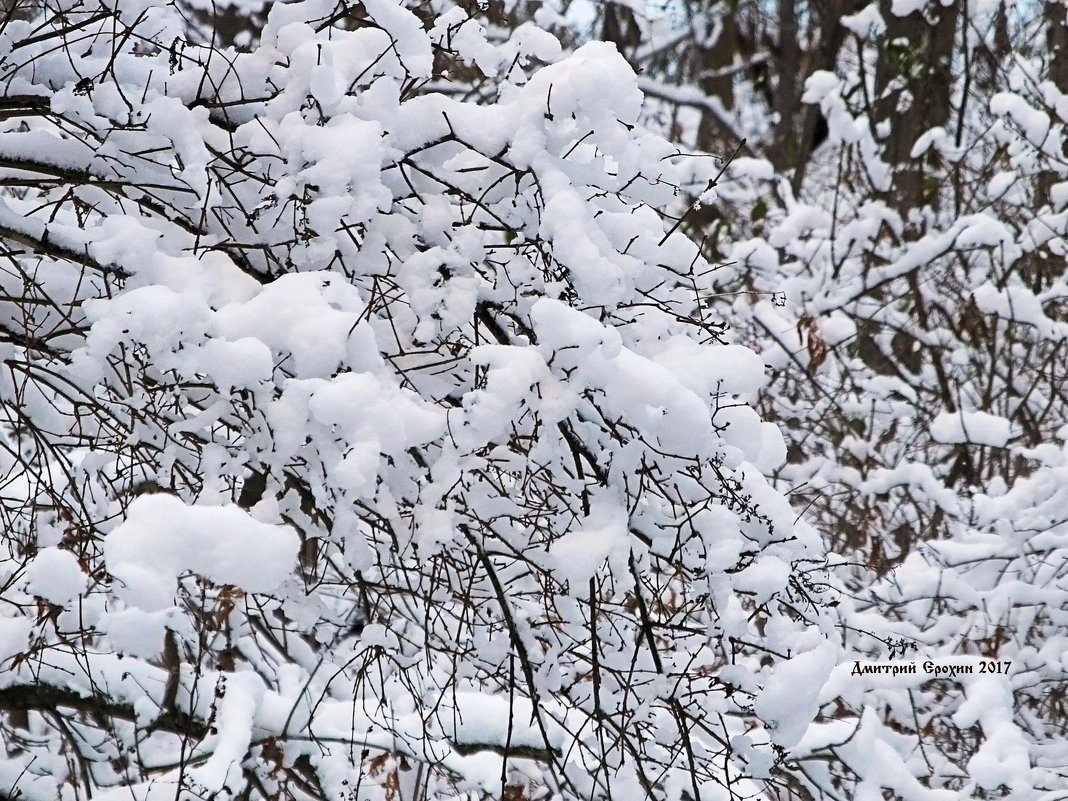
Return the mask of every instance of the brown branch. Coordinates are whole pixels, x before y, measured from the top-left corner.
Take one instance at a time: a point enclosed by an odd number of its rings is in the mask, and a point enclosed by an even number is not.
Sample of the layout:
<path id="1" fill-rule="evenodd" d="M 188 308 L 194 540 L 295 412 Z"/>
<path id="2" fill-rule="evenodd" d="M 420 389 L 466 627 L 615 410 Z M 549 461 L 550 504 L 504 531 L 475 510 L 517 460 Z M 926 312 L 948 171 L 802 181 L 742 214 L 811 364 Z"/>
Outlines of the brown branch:
<path id="1" fill-rule="evenodd" d="M 0 711 L 53 711 L 60 708 L 101 715 L 137 723 L 138 716 L 132 704 L 123 703 L 98 695 L 84 696 L 76 691 L 45 684 L 19 684 L 0 689 Z M 177 709 L 172 708 L 163 712 L 151 725 L 154 730 L 189 736 L 200 739 L 208 735 L 208 726 L 202 722 Z"/>
<path id="2" fill-rule="evenodd" d="M 20 230 L 0 221 L 0 239 L 6 239 L 24 246 L 37 255 L 42 255 L 58 260 L 72 262 L 94 270 L 100 273 L 110 273 L 118 277 L 129 277 L 126 272 L 116 266 L 105 266 L 94 259 L 85 251 L 80 252 L 72 248 L 50 240 L 48 226 L 41 226 L 42 236 L 36 236 L 27 230 Z"/>

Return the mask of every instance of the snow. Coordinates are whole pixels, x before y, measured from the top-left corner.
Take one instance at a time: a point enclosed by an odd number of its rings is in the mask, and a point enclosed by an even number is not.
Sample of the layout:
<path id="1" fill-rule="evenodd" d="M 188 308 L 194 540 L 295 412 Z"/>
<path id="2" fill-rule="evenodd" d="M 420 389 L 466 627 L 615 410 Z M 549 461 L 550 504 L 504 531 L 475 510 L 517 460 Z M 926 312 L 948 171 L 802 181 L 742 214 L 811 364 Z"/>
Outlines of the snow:
<path id="1" fill-rule="evenodd" d="M 11 660 L 19 654 L 24 652 L 32 637 L 33 623 L 29 618 L 20 618 L 0 617 L 0 664 L 9 664 Z M 0 675 L 0 687 L 4 682 Z M 0 764 L 4 763 L 0 759 Z"/>
<path id="2" fill-rule="evenodd" d="M 729 260 L 762 272 L 770 273 L 779 267 L 779 257 L 777 251 L 772 246 L 762 239 L 753 239 L 733 244 Z"/>
<path id="3" fill-rule="evenodd" d="M 910 158 L 918 158 L 922 156 L 931 149 L 938 151 L 944 149 L 945 144 L 950 137 L 947 131 L 939 125 L 925 132 L 917 139 L 910 152 Z"/>
<path id="4" fill-rule="evenodd" d="M 784 588 L 789 579 L 791 571 L 789 565 L 772 555 L 765 553 L 757 557 L 752 564 L 738 572 L 735 585 L 739 591 L 752 594 L 756 603 L 761 604 L 766 603 Z"/>
<path id="5" fill-rule="evenodd" d="M 1013 171 L 1002 171 L 995 174 L 990 181 L 987 189 L 988 193 L 992 198 L 1001 199 L 1019 178 L 1018 174 Z"/>
<path id="6" fill-rule="evenodd" d="M 758 355 L 748 348 L 737 345 L 723 345 L 715 346 L 701 345 L 685 335 L 668 338 L 651 357 L 656 363 L 668 368 L 683 386 L 702 395 L 716 395 L 720 393 L 741 394 L 758 391 L 764 384 L 764 364 Z"/>
<path id="7" fill-rule="evenodd" d="M 840 86 L 840 81 L 832 72 L 819 70 L 815 72 L 805 80 L 805 91 L 802 97 L 802 102 L 812 104 L 819 103 L 831 93 L 837 91 Z"/>
<path id="8" fill-rule="evenodd" d="M 433 57 L 429 40 L 423 33 L 422 24 L 412 11 L 389 0 L 368 0 L 365 5 L 368 12 L 379 26 L 390 34 L 402 63 L 411 74 L 420 77 L 429 77 L 433 67 Z"/>
<path id="9" fill-rule="evenodd" d="M 787 446 L 780 428 L 773 423 L 763 422 L 760 425 L 760 449 L 753 461 L 754 466 L 763 473 L 769 474 L 780 468 L 787 460 Z"/>
<path id="10" fill-rule="evenodd" d="M 605 567 L 613 575 L 625 574 L 630 545 L 630 538 L 625 511 L 614 505 L 600 504 L 591 511 L 590 516 L 579 523 L 576 529 L 560 537 L 549 549 L 553 559 L 555 575 L 569 583 L 572 592 L 583 595 L 586 591 L 586 582 Z"/>
<path id="11" fill-rule="evenodd" d="M 221 678 L 215 694 L 219 697 L 214 725 L 216 732 L 211 738 L 212 753 L 206 762 L 190 771 L 190 779 L 209 793 L 218 793 L 231 779 L 238 782 L 241 771 L 241 763 L 247 753 L 251 740 L 256 713 L 264 695 L 265 687 L 262 679 L 253 672 L 239 672 Z"/>
<path id="12" fill-rule="evenodd" d="M 237 342 L 249 339 L 263 343 L 273 351 L 288 355 L 285 367 L 299 378 L 331 375 L 348 356 L 350 346 L 358 347 L 358 338 L 352 334 L 365 305 L 357 290 L 338 279 L 318 272 L 283 276 L 265 286 L 253 299 L 223 306 L 216 315 L 218 330 L 228 341 Z M 262 356 L 252 355 L 252 376 L 263 369 Z"/>
<path id="13" fill-rule="evenodd" d="M 127 602 L 148 611 L 157 611 L 168 590 L 173 591 L 177 577 L 186 572 L 195 572 L 220 585 L 235 585 L 249 592 L 273 593 L 289 576 L 295 567 L 299 541 L 297 534 L 289 526 L 269 525 L 256 521 L 246 512 L 234 506 L 191 506 L 169 493 L 143 495 L 130 504 L 125 521 L 107 536 L 104 543 L 105 560 L 109 571 L 128 585 Z M 154 581 L 159 593 L 148 590 Z"/>
<path id="14" fill-rule="evenodd" d="M 101 633 L 106 635 L 111 645 L 117 652 L 141 658 L 156 658 L 162 651 L 167 622 L 171 619 L 170 610 L 150 612 L 137 608 L 131 608 L 105 613 L 96 626 Z M 165 604 L 165 602 L 150 602 L 149 606 L 161 606 Z"/>
<path id="15" fill-rule="evenodd" d="M 529 700 L 520 696 L 510 699 L 497 695 L 467 691 L 458 691 L 451 699 L 455 706 L 449 715 L 455 723 L 450 735 L 455 743 L 471 746 L 476 745 L 503 747 L 507 743 L 519 747 L 545 748 L 545 744 L 537 727 L 532 725 L 534 709 Z M 560 744 L 558 740 L 549 744 L 554 746 Z"/>
<path id="16" fill-rule="evenodd" d="M 29 593 L 61 606 L 68 604 L 85 592 L 88 582 L 88 578 L 74 554 L 56 547 L 48 547 L 40 550 L 26 568 L 24 578 Z"/>
<path id="17" fill-rule="evenodd" d="M 917 12 L 922 12 L 926 7 L 926 0 L 893 0 L 891 7 L 891 11 L 895 16 L 904 17 Z"/>
<path id="18" fill-rule="evenodd" d="M 968 763 L 969 773 L 979 787 L 990 790 L 1003 786 L 1019 793 L 1031 784 L 1031 766 L 1027 738 L 1014 721 L 1014 701 L 1011 688 L 1001 676 L 981 676 L 967 683 L 966 699 L 953 716 L 953 723 L 964 728 L 978 723 L 983 731 L 984 741 Z"/>
<path id="19" fill-rule="evenodd" d="M 1050 192 L 1050 196 L 1052 204 L 1055 210 L 1059 211 L 1064 209 L 1068 204 L 1068 182 L 1060 182 L 1051 187 Z"/>
<path id="20" fill-rule="evenodd" d="M 591 317 L 554 300 L 542 298 L 533 305 L 531 316 L 543 355 L 558 371 L 570 364 L 576 369 L 570 381 L 603 386 L 609 408 L 627 411 L 636 427 L 651 440 L 670 452 L 690 454 L 709 448 L 713 440 L 712 422 L 707 404 L 692 391 L 685 388 L 670 370 L 621 346 L 618 332 L 601 324 Z"/>
<path id="21" fill-rule="evenodd" d="M 886 24 L 879 11 L 878 3 L 873 3 L 853 14 L 846 15 L 841 18 L 841 23 L 844 27 L 855 35 L 863 39 L 873 39 L 882 35 L 886 29 Z"/>
<path id="22" fill-rule="evenodd" d="M 759 415 L 751 408 L 746 405 L 738 403 L 722 403 L 714 414 L 713 421 L 719 435 L 725 444 L 737 449 L 745 460 L 755 464 L 760 460 L 764 449 L 766 433 Z M 768 442 L 770 448 L 768 456 L 773 458 L 777 445 L 773 440 Z"/>
<path id="23" fill-rule="evenodd" d="M 1005 447 L 1012 435 L 1010 420 L 984 412 L 974 411 L 967 412 L 962 411 L 953 413 L 943 413 L 934 418 L 930 427 L 930 434 L 936 441 L 948 444 L 971 443 L 995 447 Z"/>
<path id="24" fill-rule="evenodd" d="M 198 358 L 204 371 L 213 376 L 221 387 L 251 388 L 271 379 L 274 371 L 273 356 L 270 349 L 259 339 L 251 337 L 242 337 L 232 342 L 220 339 L 209 340 L 199 349 Z"/>
<path id="25" fill-rule="evenodd" d="M 836 662 L 836 654 L 833 645 L 828 643 L 792 658 L 777 665 L 758 696 L 753 700 L 754 708 L 758 715 L 771 724 L 771 741 L 785 748 L 791 748 L 800 743 L 819 708 L 819 696 L 815 689 L 821 687 L 829 678 Z"/>
<path id="26" fill-rule="evenodd" d="M 1058 339 L 1068 336 L 1068 327 L 1049 318 L 1043 309 L 1041 300 L 1026 287 L 1011 284 L 1000 290 L 988 281 L 973 291 L 973 298 L 977 307 L 984 312 L 995 314 L 1007 320 L 1013 320 L 1032 325 L 1043 336 Z"/>
<path id="27" fill-rule="evenodd" d="M 774 169 L 769 160 L 742 156 L 733 159 L 727 169 L 732 180 L 747 178 L 759 181 L 773 180 L 774 176 Z"/>
<path id="28" fill-rule="evenodd" d="M 834 347 L 849 341 L 856 336 L 857 330 L 856 323 L 846 315 L 840 312 L 835 312 L 828 316 L 821 318 L 820 323 L 822 336 L 829 347 Z"/>
<path id="29" fill-rule="evenodd" d="M 1027 139 L 1038 146 L 1044 145 L 1049 135 L 1051 122 L 1047 114 L 1032 107 L 1019 94 L 1007 92 L 1001 92 L 994 95 L 990 101 L 990 111 L 996 116 L 1004 116 L 1010 118 L 1020 128 Z"/>

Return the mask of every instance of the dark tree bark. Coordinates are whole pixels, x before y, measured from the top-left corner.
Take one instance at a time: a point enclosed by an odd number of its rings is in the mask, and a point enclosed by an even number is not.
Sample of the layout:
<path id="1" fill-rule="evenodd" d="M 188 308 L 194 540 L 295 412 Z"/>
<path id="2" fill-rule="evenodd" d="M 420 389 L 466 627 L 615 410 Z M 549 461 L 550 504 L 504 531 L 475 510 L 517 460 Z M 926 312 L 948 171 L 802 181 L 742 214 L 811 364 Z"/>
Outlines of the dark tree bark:
<path id="1" fill-rule="evenodd" d="M 944 125 L 950 120 L 952 83 L 951 60 L 955 44 L 959 10 L 957 4 L 932 6 L 929 15 L 919 10 L 901 18 L 893 14 L 890 0 L 881 0 L 880 10 L 887 27 L 875 76 L 876 95 L 874 120 L 877 126 L 888 125 L 890 129 L 885 138 L 885 159 L 896 168 L 891 202 L 901 211 L 926 205 L 938 205 L 937 185 L 928 179 L 928 168 L 923 158 L 912 158 L 911 152 L 920 136 L 933 127 Z"/>

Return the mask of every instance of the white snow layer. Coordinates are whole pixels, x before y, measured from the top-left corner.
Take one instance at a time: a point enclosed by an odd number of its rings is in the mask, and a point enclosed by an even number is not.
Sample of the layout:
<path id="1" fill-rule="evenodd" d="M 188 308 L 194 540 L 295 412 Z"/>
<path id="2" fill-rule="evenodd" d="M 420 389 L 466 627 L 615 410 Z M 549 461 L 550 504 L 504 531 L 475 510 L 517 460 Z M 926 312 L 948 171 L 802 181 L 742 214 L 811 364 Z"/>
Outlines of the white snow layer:
<path id="1" fill-rule="evenodd" d="M 67 551 L 54 547 L 48 547 L 40 550 L 27 567 L 24 576 L 29 592 L 54 604 L 65 605 L 83 593 L 87 585 L 87 577 L 81 568 L 75 555 Z"/>
<path id="2" fill-rule="evenodd" d="M 754 701 L 754 711 L 772 725 L 771 739 L 775 743 L 786 748 L 791 748 L 799 743 L 818 712 L 820 703 L 818 691 L 805 692 L 803 688 L 821 688 L 828 680 L 835 666 L 836 656 L 833 646 L 825 645 L 799 655 L 776 666 L 761 692 Z"/>
<path id="3" fill-rule="evenodd" d="M 946 444 L 971 443 L 996 447 L 1005 447 L 1011 435 L 1010 420 L 983 412 L 962 412 L 944 413 L 937 416 L 931 424 L 930 431 L 933 440 Z"/>
<path id="4" fill-rule="evenodd" d="M 175 496 L 167 494 L 150 494 L 139 497 L 129 507 L 127 519 L 106 537 L 104 553 L 108 570 L 123 583 L 126 603 L 148 611 L 156 611 L 170 606 L 177 577 L 184 572 L 195 572 L 216 583 L 236 585 L 250 592 L 270 592 L 276 589 L 292 571 L 296 561 L 299 544 L 297 533 L 287 526 L 265 524 L 254 519 L 245 511 L 235 506 L 188 506 Z"/>

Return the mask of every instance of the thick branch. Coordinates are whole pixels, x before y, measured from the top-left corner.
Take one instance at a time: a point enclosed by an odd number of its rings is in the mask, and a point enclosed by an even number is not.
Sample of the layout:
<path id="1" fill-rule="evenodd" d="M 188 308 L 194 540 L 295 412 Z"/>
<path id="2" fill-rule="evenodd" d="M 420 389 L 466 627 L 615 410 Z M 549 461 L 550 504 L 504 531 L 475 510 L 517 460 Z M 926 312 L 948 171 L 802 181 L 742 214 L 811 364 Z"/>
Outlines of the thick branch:
<path id="1" fill-rule="evenodd" d="M 26 684 L 10 686 L 0 689 L 0 711 L 50 711 L 62 708 L 120 719 L 137 723 L 138 717 L 132 704 L 125 704 L 103 696 L 84 696 L 73 690 L 42 684 Z M 177 709 L 166 710 L 151 723 L 154 730 L 165 731 L 200 739 L 208 735 L 208 726 Z"/>
<path id="2" fill-rule="evenodd" d="M 0 120 L 4 120 L 22 116 L 44 115 L 50 111 L 50 103 L 48 97 L 31 95 L 8 95 L 0 99 Z"/>
<path id="3" fill-rule="evenodd" d="M 127 277 L 125 271 L 113 266 L 109 267 L 101 264 L 90 256 L 87 249 L 78 250 L 68 244 L 58 242 L 53 239 L 47 226 L 37 221 L 18 217 L 0 204 L 0 239 L 5 239 L 22 245 L 35 254 L 75 263 L 102 273 L 109 272 L 120 277 Z M 27 221 L 32 225 L 26 226 Z"/>

